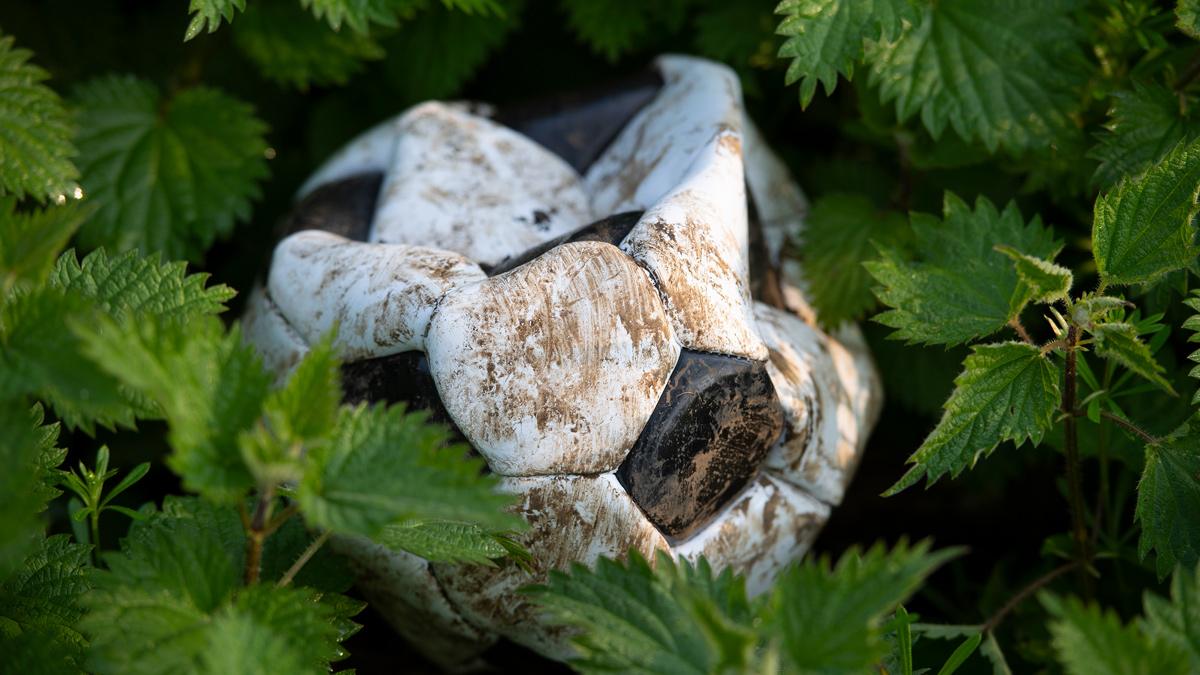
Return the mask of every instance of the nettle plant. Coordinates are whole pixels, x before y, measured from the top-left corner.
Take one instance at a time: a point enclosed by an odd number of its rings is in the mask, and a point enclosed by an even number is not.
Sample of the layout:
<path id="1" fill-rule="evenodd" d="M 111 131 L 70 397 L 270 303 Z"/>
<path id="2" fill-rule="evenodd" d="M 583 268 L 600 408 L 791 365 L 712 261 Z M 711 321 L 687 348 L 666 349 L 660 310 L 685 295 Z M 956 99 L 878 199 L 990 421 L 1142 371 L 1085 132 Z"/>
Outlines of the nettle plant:
<path id="1" fill-rule="evenodd" d="M 816 198 L 792 250 L 812 302 L 827 326 L 872 317 L 905 343 L 965 352 L 944 407 L 935 370 L 948 357 L 919 346 L 875 345 L 893 400 L 919 409 L 931 403 L 943 415 L 888 494 L 961 473 L 998 449 L 1031 441 L 1039 454 L 1061 451 L 1069 533 L 1043 542 L 1044 557 L 1063 561 L 993 605 L 978 623 L 930 624 L 900 606 L 961 548 L 934 550 L 928 542 L 857 548 L 795 566 L 761 597 L 747 597 L 743 580 L 705 564 L 636 558 L 563 571 L 530 592 L 557 619 L 579 631 L 574 668 L 587 672 L 915 672 L 921 660 L 947 674 L 970 662 L 1004 674 L 1014 653 L 1029 668 L 1058 664 L 1073 673 L 1200 671 L 1200 424 L 1177 351 L 1200 335 L 1196 201 L 1200 178 L 1200 4 L 1121 0 L 791 0 L 772 2 L 562 0 L 556 7 L 583 50 L 637 67 L 654 51 L 692 49 L 737 67 L 752 108 L 769 113 L 773 85 L 798 83 L 801 104 L 839 139 L 830 159 L 811 159 L 805 136 L 790 153 Z M 260 110 L 315 87 L 334 102 L 291 138 L 317 138 L 361 106 L 452 95 L 501 48 L 540 50 L 539 40 L 505 41 L 523 22 L 544 27 L 543 12 L 520 0 L 190 0 L 149 32 L 188 40 L 174 72 L 80 77 L 58 95 L 15 37 L 0 33 L 0 464 L 0 672 L 326 672 L 343 659 L 362 604 L 348 596 L 352 578 L 330 541 L 361 536 L 438 562 L 521 566 L 520 519 L 445 430 L 400 407 L 344 406 L 330 340 L 315 347 L 285 382 L 273 382 L 224 311 L 235 292 L 185 269 L 251 217 L 275 157 Z M 78 31 L 97 38 L 127 11 L 92 3 L 46 20 L 33 2 L 0 6 L 3 24 Z M 1140 565 L 1170 582 L 1169 591 L 1146 584 L 1141 616 L 1126 623 L 1094 601 L 1108 580 Z M 115 466 L 117 439 L 169 446 L 164 461 Z M 39 42 L 65 51 L 57 60 L 128 67 L 87 42 L 85 59 L 59 34 Z M 121 502 L 150 481 L 173 486 L 137 509 Z M 160 46 L 128 23 L 140 61 Z M 936 658 L 922 655 L 918 642 L 954 641 Z M 210 76 L 251 97 L 256 105 L 203 81 Z M 66 471 L 65 442 L 88 458 Z M 1009 643 L 1018 612 L 1035 624 Z"/>

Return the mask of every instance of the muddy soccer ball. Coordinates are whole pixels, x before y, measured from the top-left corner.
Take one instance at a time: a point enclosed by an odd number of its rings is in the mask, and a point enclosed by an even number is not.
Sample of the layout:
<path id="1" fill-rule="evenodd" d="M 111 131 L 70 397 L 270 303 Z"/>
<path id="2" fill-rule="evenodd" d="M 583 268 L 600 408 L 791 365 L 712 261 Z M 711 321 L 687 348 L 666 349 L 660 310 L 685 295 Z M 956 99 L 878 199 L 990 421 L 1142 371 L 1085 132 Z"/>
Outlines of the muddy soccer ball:
<path id="1" fill-rule="evenodd" d="M 304 186 L 263 286 L 252 295 L 245 330 L 275 372 L 285 374 L 336 322 L 348 400 L 401 402 L 431 410 L 486 460 L 531 526 L 520 538 L 533 556 L 532 569 L 441 564 L 351 538 L 337 544 L 354 562 L 362 589 L 397 630 L 431 658 L 448 667 L 467 667 L 501 637 L 559 657 L 568 649 L 562 629 L 545 624 L 518 588 L 543 580 L 548 570 L 634 550 L 709 561 L 745 574 L 751 593 L 765 589 L 783 567 L 801 557 L 842 495 L 876 416 L 880 395 L 877 377 L 856 328 L 828 334 L 818 328 L 779 249 L 802 228 L 805 199 L 744 114 L 737 76 L 721 65 L 668 55 L 640 75 L 608 88 L 517 107 L 453 103 L 423 103 L 363 134 L 330 159 Z"/>

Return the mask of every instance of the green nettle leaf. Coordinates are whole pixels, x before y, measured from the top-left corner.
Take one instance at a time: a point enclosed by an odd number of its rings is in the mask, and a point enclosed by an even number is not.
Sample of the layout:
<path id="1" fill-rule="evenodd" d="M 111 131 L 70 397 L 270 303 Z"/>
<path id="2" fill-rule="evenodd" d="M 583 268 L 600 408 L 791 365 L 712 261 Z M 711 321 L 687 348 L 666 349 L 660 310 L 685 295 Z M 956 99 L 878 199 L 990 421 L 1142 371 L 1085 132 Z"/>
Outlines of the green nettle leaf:
<path id="1" fill-rule="evenodd" d="M 1130 307 L 1131 303 L 1121 297 L 1086 294 L 1072 304 L 1072 319 L 1081 326 L 1089 329 L 1094 322 L 1105 320 L 1112 311 Z"/>
<path id="2" fill-rule="evenodd" d="M 274 433 L 286 444 L 302 444 L 318 440 L 330 434 L 338 423 L 338 411 L 342 396 L 340 363 L 334 345 L 334 335 L 330 334 L 311 346 L 309 351 L 291 374 L 285 385 L 271 394 L 264 407 L 264 417 Z"/>
<path id="3" fill-rule="evenodd" d="M 206 671 L 215 675 L 221 673 L 319 673 L 328 671 L 328 664 L 343 657 L 338 643 L 340 638 L 334 606 L 321 602 L 320 595 L 306 589 L 284 588 L 261 584 L 242 590 L 230 605 L 218 612 L 205 630 L 206 648 L 201 654 Z"/>
<path id="4" fill-rule="evenodd" d="M 261 421 L 239 438 L 242 455 L 259 485 L 273 485 L 278 483 L 298 481 L 303 473 L 302 458 L 311 443 L 323 442 L 335 428 L 341 396 L 340 364 L 337 359 L 331 334 L 312 347 L 290 376 L 286 384 L 269 395 L 263 405 Z"/>
<path id="5" fill-rule="evenodd" d="M 386 526 L 377 538 L 378 542 L 390 548 L 411 553 L 433 562 L 495 566 L 495 560 L 508 556 L 516 543 L 501 534 L 491 532 L 473 523 L 445 521 L 407 521 Z"/>
<path id="6" fill-rule="evenodd" d="M 891 211 L 880 211 L 865 196 L 849 194 L 833 194 L 817 200 L 813 205 L 802 233 L 803 272 L 810 298 L 822 322 L 833 327 L 845 321 L 858 319 L 874 306 L 876 301 L 871 289 L 871 277 L 862 263 L 874 256 L 874 245 L 893 247 L 901 245 L 911 238 L 911 231 L 902 215 Z"/>
<path id="7" fill-rule="evenodd" d="M 1187 318 L 1183 324 L 1183 328 L 1194 333 L 1187 338 L 1189 343 L 1200 343 L 1200 290 L 1192 291 L 1192 296 L 1184 300 L 1185 304 L 1196 313 Z M 1189 355 L 1188 359 L 1196 364 L 1189 373 L 1191 377 L 1200 379 L 1200 348 Z M 1193 398 L 1193 403 L 1200 404 L 1200 390 L 1197 390 Z"/>
<path id="8" fill-rule="evenodd" d="M 1165 369 L 1155 359 L 1149 346 L 1139 339 L 1137 327 L 1126 322 L 1101 323 L 1090 330 L 1096 341 L 1095 346 L 1097 355 L 1116 362 L 1158 386 L 1168 393 L 1175 395 L 1175 391 L 1165 377 Z"/>
<path id="9" fill-rule="evenodd" d="M 207 645 L 206 631 L 211 615 L 231 599 L 242 577 L 237 562 L 227 553 L 217 531 L 187 520 L 165 520 L 149 526 L 134 528 L 122 542 L 120 552 L 105 556 L 109 569 L 99 571 L 92 577 L 96 588 L 83 599 L 89 611 L 78 625 L 91 641 L 88 670 L 99 673 L 151 673 L 188 672 L 194 669 Z"/>
<path id="10" fill-rule="evenodd" d="M 231 24 L 237 11 L 244 11 L 246 7 L 245 0 L 190 0 L 188 11 L 192 18 L 185 32 L 184 41 L 192 40 L 202 32 L 214 33 L 218 28 L 223 20 Z"/>
<path id="11" fill-rule="evenodd" d="M 92 641 L 88 669 L 100 673 L 232 672 L 327 672 L 328 663 L 344 656 L 336 643 L 345 637 L 345 620 L 362 605 L 330 598 L 307 588 L 278 588 L 269 583 L 241 589 L 241 549 L 232 547 L 227 528 L 210 519 L 214 514 L 238 520 L 235 512 L 194 510 L 180 512 L 180 517 L 158 516 L 136 524 L 122 543 L 122 552 L 106 556 L 109 569 L 95 574 L 95 590 L 84 599 L 90 611 L 79 624 Z M 265 658 L 279 658 L 283 661 L 263 662 Z"/>
<path id="12" fill-rule="evenodd" d="M 945 194 L 943 222 L 926 214 L 911 214 L 911 224 L 916 236 L 917 261 L 908 261 L 900 250 L 885 246 L 880 249 L 880 260 L 864 263 L 868 271 L 883 286 L 875 291 L 881 301 L 892 308 L 874 317 L 878 322 L 897 329 L 892 338 L 931 344 L 955 345 L 994 333 L 1018 315 L 1035 294 L 1019 276 L 1012 262 L 994 246 L 1006 245 L 1033 257 L 1052 261 L 1060 247 L 1051 230 L 1043 226 L 1037 216 L 1026 225 L 1015 205 L 1011 203 L 1000 213 L 985 197 L 977 200 L 974 211 L 952 193 Z"/>
<path id="13" fill-rule="evenodd" d="M 1031 302 L 1050 304 L 1068 298 L 1070 289 L 1073 283 L 1073 275 L 1069 269 L 1037 257 L 1027 255 L 1010 246 L 998 245 L 997 250 L 1012 259 L 1018 275 L 1029 291 Z"/>
<path id="14" fill-rule="evenodd" d="M 1152 639 L 1140 630 L 1136 624 L 1122 625 L 1120 618 L 1113 611 L 1104 611 L 1093 605 L 1084 605 L 1077 597 L 1060 598 L 1044 593 L 1039 598 L 1054 619 L 1049 623 L 1053 647 L 1060 662 L 1069 675 L 1181 675 L 1190 672 L 1184 652 L 1168 642 Z"/>
<path id="15" fill-rule="evenodd" d="M 1100 135 L 1098 145 L 1090 151 L 1088 156 L 1099 161 L 1094 180 L 1101 187 L 1107 188 L 1119 182 L 1121 178 L 1138 174 L 1156 162 L 1182 141 L 1190 140 L 1200 134 L 1200 120 L 1194 114 L 1195 106 L 1181 106 L 1178 94 L 1165 86 L 1135 84 L 1133 91 L 1120 91 L 1113 94 L 1113 102 L 1106 127 L 1107 133 Z"/>
<path id="16" fill-rule="evenodd" d="M 318 19 L 326 21 L 333 30 L 340 30 L 343 23 L 357 33 L 367 33 L 372 23 L 390 27 L 396 26 L 398 18 L 410 19 L 417 10 L 424 8 L 427 4 L 426 0 L 300 0 L 301 6 L 309 11 Z"/>
<path id="17" fill-rule="evenodd" d="M 481 461 L 468 458 L 464 446 L 450 444 L 446 428 L 426 423 L 426 412 L 407 413 L 403 405 L 385 406 L 342 408 L 331 439 L 309 449 L 303 478 L 297 487 L 296 498 L 308 523 L 340 533 L 377 537 L 386 525 L 407 519 L 467 521 L 498 529 L 521 528 L 523 520 L 504 511 L 512 498 L 495 492 L 496 477 L 480 474 Z"/>
<path id="18" fill-rule="evenodd" d="M 936 139 L 950 125 L 962 139 L 980 141 L 992 152 L 1001 147 L 1014 152 L 1038 150 L 1056 143 L 1060 137 L 1073 133 L 1076 128 L 1070 116 L 1079 108 L 1079 97 L 1074 93 L 1083 83 L 1081 32 L 1070 14 L 1077 4 L 1071 0 L 948 0 L 924 5 L 919 16 L 894 40 L 885 39 L 870 47 L 866 57 L 871 66 L 870 84 L 879 87 L 882 102 L 895 101 L 897 115 L 902 121 L 916 115 Z"/>
<path id="19" fill-rule="evenodd" d="M 596 2 L 592 0 L 561 0 L 561 4 L 566 12 L 568 24 L 584 43 L 611 61 L 615 61 L 619 56 L 636 48 L 644 40 L 662 27 L 671 32 L 677 30 L 688 17 L 686 0 L 661 0 L 657 2 L 644 2 L 640 0 L 608 0 L 604 2 Z"/>
<path id="20" fill-rule="evenodd" d="M 263 76 L 284 85 L 306 90 L 311 85 L 343 85 L 364 67 L 365 61 L 381 59 L 385 52 L 369 35 L 350 30 L 336 31 L 304 11 L 295 3 L 259 3 L 251 5 L 232 29 L 234 40 L 240 50 L 257 65 Z"/>
<path id="21" fill-rule="evenodd" d="M 533 589 L 534 600 L 549 611 L 555 621 L 582 630 L 575 640 L 580 656 L 569 665 L 582 672 L 694 673 L 737 672 L 863 672 L 885 654 L 882 623 L 930 572 L 960 552 L 954 549 L 930 553 L 927 542 L 911 546 L 902 540 L 890 553 L 880 544 L 863 553 L 852 548 L 832 567 L 828 559 L 807 560 L 786 570 L 762 602 L 748 602 L 743 579 L 726 570 L 717 577 L 703 558 L 694 565 L 685 560 L 676 561 L 661 552 L 653 568 L 635 551 L 624 564 L 602 557 L 592 569 L 576 563 L 568 574 L 552 571 L 547 585 Z"/>
<path id="22" fill-rule="evenodd" d="M 95 309 L 81 297 L 66 294 L 57 289 L 43 286 L 31 289 L 17 289 L 0 299 L 0 400 L 22 396 L 34 396 L 49 403 L 56 413 L 68 426 L 92 433 L 96 424 L 111 428 L 115 425 L 132 425 L 133 415 L 115 380 L 82 354 L 80 340 L 67 328 L 68 322 L 93 316 Z"/>
<path id="23" fill-rule="evenodd" d="M 79 600 L 90 588 L 88 573 L 89 547 L 71 543 L 67 535 L 57 535 L 40 541 L 37 548 L 16 572 L 0 582 L 0 671 L 16 673 L 29 671 L 17 669 L 17 664 L 24 659 L 30 646 L 19 640 L 23 634 L 32 634 L 37 643 L 49 643 L 56 649 L 48 655 L 58 672 L 77 672 L 81 669 L 83 652 L 88 643 L 75 627 L 84 612 Z"/>
<path id="24" fill-rule="evenodd" d="M 742 577 L 734 577 L 728 568 L 717 577 L 703 557 L 696 565 L 660 554 L 653 567 L 634 550 L 625 564 L 602 557 L 592 569 L 576 563 L 567 574 L 552 570 L 546 585 L 532 590 L 536 602 L 549 611 L 555 622 L 582 630 L 573 640 L 580 655 L 569 664 L 580 673 L 630 672 L 643 673 L 700 674 L 719 672 L 748 672 L 756 639 L 752 627 L 752 612 Z"/>
<path id="25" fill-rule="evenodd" d="M 1167 643 L 1187 654 L 1190 662 L 1189 672 L 1200 672 L 1200 568 L 1194 569 L 1190 566 L 1176 569 L 1172 579 L 1170 591 L 1170 601 L 1147 592 L 1144 598 L 1144 619 L 1140 622 L 1142 630 L 1153 639 Z"/>
<path id="26" fill-rule="evenodd" d="M 383 45 L 388 53 L 411 53 L 424 55 L 423 59 L 386 58 L 383 65 L 388 82 L 404 100 L 417 101 L 447 97 L 456 93 L 486 60 L 488 56 L 505 41 L 511 31 L 517 27 L 518 5 L 510 2 L 514 7 L 503 16 L 488 16 L 480 13 L 470 14 L 435 6 L 405 22 Z"/>
<path id="27" fill-rule="evenodd" d="M 134 248 L 162 252 L 168 259 L 198 258 L 217 238 L 229 235 L 235 222 L 249 219 L 251 200 L 259 196 L 258 182 L 267 176 L 265 125 L 255 117 L 250 106 L 217 90 L 206 88 L 188 89 L 165 99 L 153 84 L 131 77 L 109 76 L 90 81 L 79 88 L 74 99 L 79 108 L 79 161 L 85 194 L 99 206 L 80 231 L 80 243 L 87 248 L 106 246 L 121 251 Z"/>
<path id="28" fill-rule="evenodd" d="M 776 32 L 787 38 L 777 53 L 779 57 L 792 59 L 785 78 L 788 85 L 799 81 L 801 106 L 808 107 L 820 82 L 828 96 L 835 90 L 839 74 L 849 79 L 853 77 L 855 65 L 863 60 L 866 41 L 891 41 L 897 37 L 906 21 L 911 23 L 917 19 L 917 12 L 911 0 L 868 0 L 864 1 L 820 0 L 783 0 L 776 8 L 775 13 L 785 15 Z"/>
<path id="29" fill-rule="evenodd" d="M 1027 438 L 1037 445 L 1051 425 L 1060 401 L 1059 372 L 1053 362 L 1034 345 L 1016 342 L 974 346 L 964 363 L 964 369 L 955 382 L 956 388 L 945 405 L 945 411 L 937 426 L 908 461 L 915 465 L 884 495 L 893 495 L 913 485 L 925 476 L 931 484 L 947 473 L 954 478 L 964 469 L 972 466 L 982 456 L 989 455 L 1001 442 L 1012 441 L 1019 447 Z"/>
<path id="30" fill-rule="evenodd" d="M 68 113 L 60 97 L 42 83 L 49 77 L 44 70 L 28 62 L 33 53 L 25 49 L 14 48 L 14 38 L 0 34 L 0 195 L 8 193 L 19 197 L 30 196 L 42 201 L 73 195 L 79 173 L 70 160 L 77 153 L 71 142 L 73 131 Z"/>
<path id="31" fill-rule="evenodd" d="M 175 527 L 174 521 L 184 521 L 213 532 L 219 541 L 222 549 L 238 570 L 244 569 L 246 538 L 244 528 L 237 508 L 232 505 L 221 505 L 193 496 L 184 497 L 169 495 L 163 500 L 161 511 L 147 513 L 147 517 L 133 524 L 130 532 L 146 528 Z M 267 538 L 263 547 L 260 581 L 264 583 L 278 581 L 313 540 L 300 518 L 291 518 Z M 307 587 L 333 594 L 347 591 L 354 581 L 344 560 L 323 546 L 300 571 L 294 580 L 294 586 Z"/>
<path id="32" fill-rule="evenodd" d="M 1182 425 L 1166 438 L 1155 444 L 1148 444 L 1145 449 L 1145 466 L 1139 484 L 1135 516 L 1141 525 L 1142 532 L 1139 542 L 1139 554 L 1144 558 L 1152 549 L 1157 553 L 1156 567 L 1160 577 L 1166 577 L 1178 563 L 1190 567 L 1200 561 L 1200 521 L 1193 516 L 1200 511 L 1200 428 L 1200 418 L 1193 418 Z"/>
<path id="33" fill-rule="evenodd" d="M 10 196 L 0 198 L 0 283 L 6 288 L 18 280 L 37 284 L 44 280 L 56 258 L 88 213 L 77 201 L 68 205 L 15 213 L 16 199 Z"/>
<path id="34" fill-rule="evenodd" d="M 0 502 L 0 580 L 19 567 L 26 556 L 33 550 L 44 528 L 39 516 L 45 509 L 48 502 L 61 493 L 54 488 L 59 472 L 57 468 L 65 457 L 65 451 L 56 447 L 60 424 L 42 425 L 43 411 L 39 405 L 29 410 L 9 400 L 0 404 L 0 429 L 5 430 L 0 436 L 0 462 L 6 469 L 0 473 L 0 494 L 5 496 Z M 0 634 L 4 634 L 3 625 L 0 621 Z"/>
<path id="35" fill-rule="evenodd" d="M 790 665 L 783 670 L 788 672 L 865 672 L 886 653 L 881 627 L 897 606 L 911 595 L 929 574 L 945 562 L 961 553 L 957 548 L 930 552 L 928 541 L 910 546 L 902 540 L 889 552 L 880 543 L 864 552 L 851 548 L 832 567 L 829 558 L 808 560 L 785 571 L 771 592 L 768 602 L 767 630 L 782 646 L 782 654 Z"/>
<path id="36" fill-rule="evenodd" d="M 141 257 L 133 251 L 111 257 L 101 248 L 79 261 L 73 251 L 68 251 L 59 258 L 50 276 L 50 286 L 95 301 L 103 311 L 117 318 L 133 315 L 152 315 L 163 318 L 185 320 L 199 316 L 218 314 L 226 310 L 225 303 L 237 294 L 226 285 L 207 287 L 208 273 L 186 274 L 186 264 L 182 262 L 161 262 L 159 254 Z"/>
<path id="37" fill-rule="evenodd" d="M 1093 251 L 1102 282 L 1106 285 L 1126 285 L 1153 281 L 1170 272 L 1191 265 L 1200 253 L 1196 228 L 1197 194 L 1200 190 L 1200 139 L 1177 146 L 1160 161 L 1139 177 L 1125 180 L 1095 201 L 1093 229 Z"/>
<path id="38" fill-rule="evenodd" d="M 775 64 L 777 45 L 774 31 L 776 22 L 770 6 L 757 3 L 719 3 L 706 9 L 694 19 L 695 36 L 694 43 L 698 53 L 708 58 L 724 62 L 736 68 L 755 67 L 769 67 Z M 746 87 L 746 93 L 751 94 L 752 87 Z"/>
<path id="39" fill-rule="evenodd" d="M 238 500 L 255 484 L 238 450 L 237 436 L 257 422 L 271 381 L 253 348 L 244 344 L 238 328 L 225 333 L 218 319 L 204 316 L 186 323 L 127 319 L 119 323 L 110 319 L 72 326 L 84 339 L 84 350 L 90 358 L 130 388 L 154 401 L 164 413 L 170 428 L 168 439 L 173 450 L 167 464 L 182 477 L 186 487 L 221 503 Z"/>
<path id="40" fill-rule="evenodd" d="M 1192 38 L 1200 40 L 1200 0 L 1178 0 L 1175 11 L 1176 17 L 1176 21 L 1175 26 L 1182 32 Z"/>

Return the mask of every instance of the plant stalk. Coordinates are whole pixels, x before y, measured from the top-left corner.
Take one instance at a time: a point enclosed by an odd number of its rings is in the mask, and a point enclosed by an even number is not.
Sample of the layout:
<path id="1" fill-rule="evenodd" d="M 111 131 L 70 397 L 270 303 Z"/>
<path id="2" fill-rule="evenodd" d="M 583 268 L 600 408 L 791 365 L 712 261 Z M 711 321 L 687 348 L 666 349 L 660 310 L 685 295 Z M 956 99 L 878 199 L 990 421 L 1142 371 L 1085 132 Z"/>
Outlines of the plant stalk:
<path id="1" fill-rule="evenodd" d="M 258 582 L 260 574 L 263 544 L 267 535 L 266 525 L 270 517 L 273 501 L 273 489 L 267 489 L 260 492 L 259 498 L 253 515 L 247 528 L 246 566 L 244 576 L 245 585 L 251 585 Z"/>
<path id="2" fill-rule="evenodd" d="M 321 535 L 314 539 L 291 566 L 277 584 L 278 587 L 285 587 L 289 585 L 297 574 L 304 566 L 317 552 L 331 536 L 331 530 L 326 530 Z"/>
<path id="3" fill-rule="evenodd" d="M 1161 439 L 1150 434 L 1129 421 L 1115 414 L 1108 411 L 1101 411 L 1100 416 L 1111 421 L 1137 436 L 1142 440 L 1149 444 L 1155 444 L 1159 443 Z"/>
<path id="4" fill-rule="evenodd" d="M 1022 602 L 1035 592 L 1045 586 L 1058 577 L 1076 567 L 1080 564 L 1077 560 L 1063 564 L 1032 582 L 1012 597 L 980 627 L 980 632 L 985 633 L 992 631 Z"/>
<path id="5" fill-rule="evenodd" d="M 100 559 L 99 520 L 100 508 L 96 506 L 89 515 L 92 549 L 92 556 L 93 564 L 98 567 Z"/>
<path id="6" fill-rule="evenodd" d="M 1079 337 L 1079 328 L 1072 324 L 1068 329 L 1066 349 L 1066 362 L 1062 404 L 1062 410 L 1066 413 L 1064 417 L 1064 428 L 1067 482 L 1069 503 L 1072 521 L 1072 536 L 1076 545 L 1076 555 L 1082 582 L 1086 588 L 1089 584 L 1085 567 L 1089 557 L 1089 539 L 1084 516 L 1084 502 L 1082 492 L 1081 464 L 1079 454 L 1075 410 L 1077 386 L 1077 353 L 1076 348 Z"/>
<path id="7" fill-rule="evenodd" d="M 1014 317 L 1007 323 L 1018 335 L 1026 344 L 1035 344 L 1035 342 L 1023 324 L 1018 317 Z"/>

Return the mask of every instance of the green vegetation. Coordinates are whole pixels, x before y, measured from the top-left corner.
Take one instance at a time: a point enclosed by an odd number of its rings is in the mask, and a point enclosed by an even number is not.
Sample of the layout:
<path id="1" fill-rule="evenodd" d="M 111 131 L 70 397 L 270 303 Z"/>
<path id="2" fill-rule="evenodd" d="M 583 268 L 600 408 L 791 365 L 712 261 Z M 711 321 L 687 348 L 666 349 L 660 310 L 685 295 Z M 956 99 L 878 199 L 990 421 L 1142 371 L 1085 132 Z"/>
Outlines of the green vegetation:
<path id="1" fill-rule="evenodd" d="M 579 630 L 574 668 L 584 672 L 957 672 L 1182 673 L 1200 670 L 1200 416 L 1200 290 L 1200 204 L 1200 7 L 1195 1 L 1101 0 L 727 0 L 197 0 L 155 3 L 49 1 L 0 5 L 0 464 L 0 672 L 323 672 L 349 664 L 367 673 L 418 657 L 392 645 L 388 664 L 350 654 L 388 628 L 365 623 L 344 562 L 324 545 L 332 535 L 360 536 L 435 560 L 484 565 L 524 564 L 526 554 L 512 537 L 525 525 L 445 430 L 401 406 L 343 406 L 337 361 L 327 338 L 281 383 L 265 371 L 234 319 L 274 240 L 273 228 L 305 174 L 354 133 L 426 97 L 514 100 L 632 72 L 662 51 L 690 51 L 726 62 L 740 74 L 749 110 L 813 199 L 806 228 L 789 243 L 825 326 L 861 320 L 890 396 L 858 480 L 812 554 L 760 597 L 748 597 L 743 580 L 708 565 L 634 558 L 564 571 L 530 592 L 555 620 Z"/>

